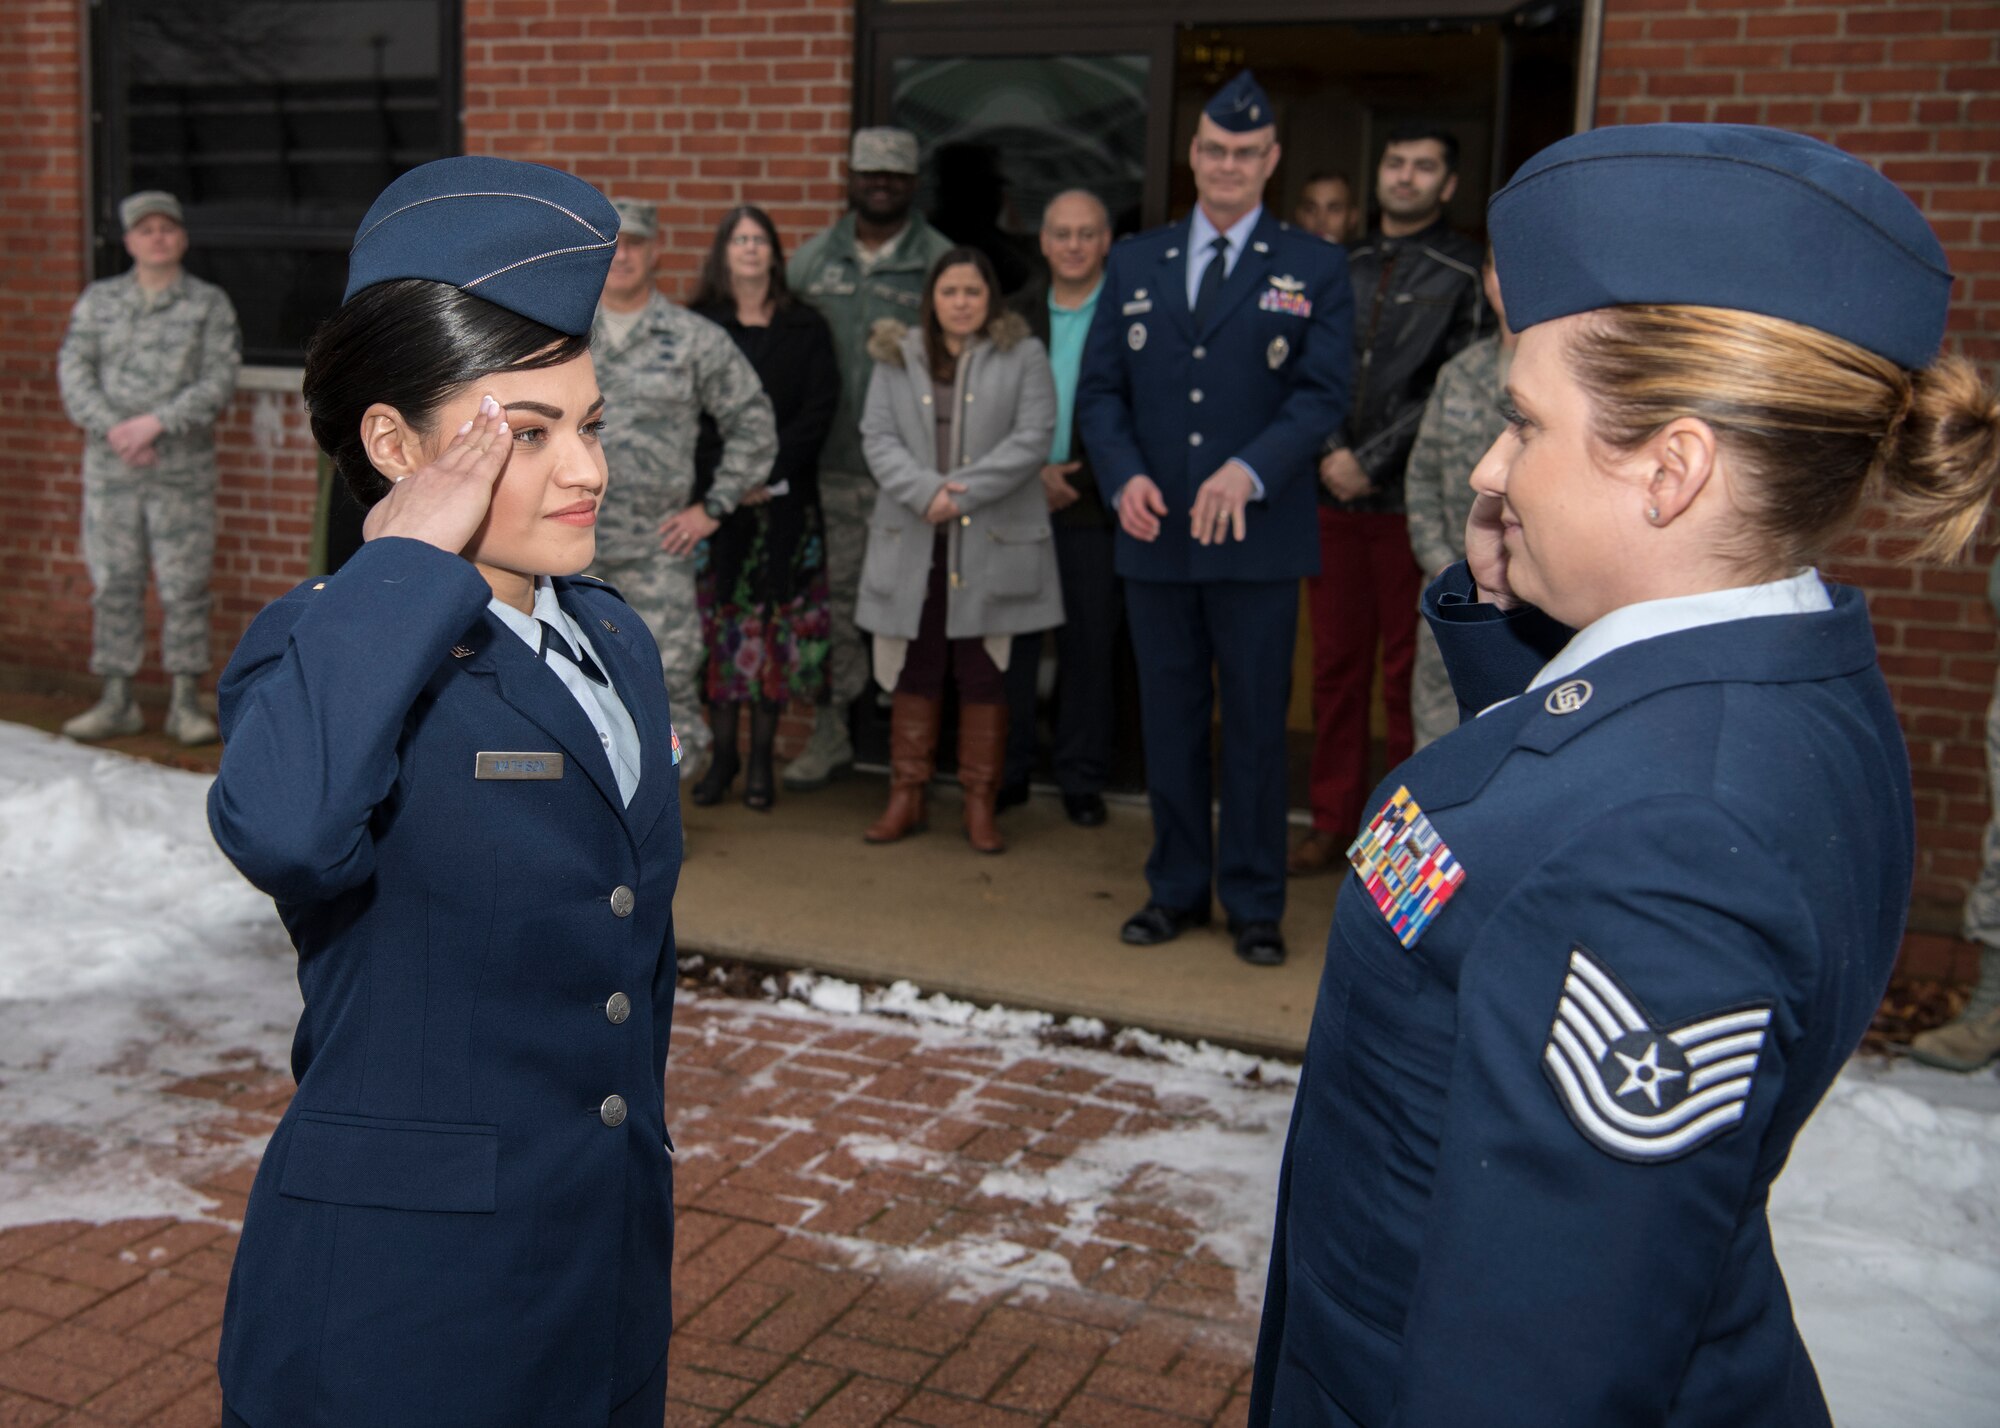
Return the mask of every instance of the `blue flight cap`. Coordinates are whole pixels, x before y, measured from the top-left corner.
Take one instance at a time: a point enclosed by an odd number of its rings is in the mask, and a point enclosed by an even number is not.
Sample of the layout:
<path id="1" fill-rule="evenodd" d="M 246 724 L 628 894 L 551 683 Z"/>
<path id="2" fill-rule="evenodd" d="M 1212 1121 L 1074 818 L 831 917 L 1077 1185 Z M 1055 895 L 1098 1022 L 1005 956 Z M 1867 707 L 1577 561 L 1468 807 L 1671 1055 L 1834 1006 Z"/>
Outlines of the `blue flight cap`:
<path id="1" fill-rule="evenodd" d="M 493 157 L 462 156 L 425 163 L 392 181 L 369 209 L 356 233 L 344 302 L 366 287 L 395 279 L 423 279 L 451 285 L 565 334 L 587 336 L 616 245 L 620 219 L 612 204 L 590 184 L 555 168 Z"/>
<path id="2" fill-rule="evenodd" d="M 1561 140 L 1529 159 L 1489 204 L 1489 229 L 1509 325 L 1516 330 L 1576 313 L 1620 305 L 1685 304 L 1748 311 L 1820 329 L 1912 370 L 1929 365 L 1942 343 L 1952 279 L 1942 247 L 1921 213 L 1897 187 L 1865 163 L 1821 141 L 1770 127 L 1712 124 L 1656 124 L 1602 128 Z"/>
<path id="3" fill-rule="evenodd" d="M 1244 133 L 1274 125 L 1275 115 L 1268 98 L 1250 70 L 1245 69 L 1214 95 L 1204 107 L 1204 113 L 1220 127 L 1234 133 Z"/>

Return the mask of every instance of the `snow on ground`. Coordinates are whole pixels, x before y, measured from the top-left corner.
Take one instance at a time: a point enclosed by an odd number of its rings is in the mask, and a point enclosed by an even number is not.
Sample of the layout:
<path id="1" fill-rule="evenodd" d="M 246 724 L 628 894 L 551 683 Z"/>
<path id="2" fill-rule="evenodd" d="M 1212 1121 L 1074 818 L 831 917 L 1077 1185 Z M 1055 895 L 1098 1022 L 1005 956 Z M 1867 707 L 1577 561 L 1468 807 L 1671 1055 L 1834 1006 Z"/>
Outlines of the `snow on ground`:
<path id="1" fill-rule="evenodd" d="M 184 1185 L 203 1158 L 254 1154 L 257 1146 L 215 1149 L 203 1126 L 227 1110 L 163 1090 L 241 1053 L 282 1066 L 299 1003 L 290 948 L 267 900 L 243 883 L 212 847 L 202 810 L 208 779 L 93 751 L 16 726 L 0 725 L 0 1226 L 59 1219 L 202 1214 L 208 1206 Z M 1802 1331 L 1842 1428 L 1950 1428 L 1991 1419 L 2000 1379 L 2000 1076 L 1955 1077 L 1912 1066 L 1854 1065 L 1803 1132 L 1771 1202 L 1774 1233 Z M 1183 1212 L 1252 1294 L 1260 1281 L 1294 1068 L 1218 1048 L 1185 1046 L 1134 1029 L 1112 1044 L 1154 1055 L 1145 1076 L 1165 1102 L 1202 1108 L 1180 1128 L 1094 1144 L 1046 1176 L 1003 1167 L 987 1172 L 988 1193 L 1059 1208 L 1061 1237 L 1084 1237 L 1112 1199 L 1137 1192 Z M 1059 1044 L 1102 1034 L 1091 1024 L 925 996 L 907 983 L 874 993 L 829 978 L 793 977 L 770 989 L 787 1000 L 744 1013 L 871 1022 L 1098 1067 L 1111 1053 Z M 992 1240 L 940 1248 L 930 1265 L 989 1282 L 1068 1282 L 1062 1256 Z M 852 1146 L 861 1156 L 919 1165 L 921 1154 L 887 1140 Z M 855 1245 L 855 1253 L 914 1255 Z"/>
<path id="2" fill-rule="evenodd" d="M 270 1066 L 283 1066 L 299 1004 L 290 948 L 268 900 L 241 880 L 209 839 L 203 805 L 209 779 L 94 750 L 17 726 L 0 724 L 0 1227 L 62 1219 L 108 1220 L 143 1215 L 200 1216 L 210 1203 L 184 1187 L 191 1167 L 241 1158 L 243 1149 L 207 1147 L 201 1128 L 228 1112 L 207 1101 L 161 1094 L 169 1084 L 215 1070 L 226 1053 L 249 1050 Z"/>

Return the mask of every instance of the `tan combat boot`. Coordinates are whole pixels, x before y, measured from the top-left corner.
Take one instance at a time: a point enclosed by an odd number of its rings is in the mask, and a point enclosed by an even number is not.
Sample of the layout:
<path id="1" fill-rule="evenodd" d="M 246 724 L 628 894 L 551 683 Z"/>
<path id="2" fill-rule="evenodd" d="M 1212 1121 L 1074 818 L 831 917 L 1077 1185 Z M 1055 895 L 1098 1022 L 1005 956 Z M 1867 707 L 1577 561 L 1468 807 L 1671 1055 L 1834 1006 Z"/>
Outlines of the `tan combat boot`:
<path id="1" fill-rule="evenodd" d="M 1919 1035 L 1911 1042 L 1910 1053 L 1913 1058 L 1927 1065 L 1958 1072 L 1977 1072 L 2000 1056 L 2000 1006 L 1979 1014 L 1968 1015 Z"/>
<path id="2" fill-rule="evenodd" d="M 81 742 L 92 742 L 140 733 L 144 725 L 140 711 L 132 698 L 129 677 L 107 676 L 103 683 L 103 690 L 98 702 L 89 709 L 65 722 L 61 730 L 64 735 Z"/>
<path id="3" fill-rule="evenodd" d="M 219 737 L 218 726 L 200 704 L 198 679 L 189 675 L 174 675 L 172 683 L 168 712 L 163 727 L 164 733 L 182 745 L 190 747 L 215 742 Z"/>
<path id="4" fill-rule="evenodd" d="M 781 776 L 782 787 L 795 792 L 813 791 L 825 787 L 841 774 L 853 769 L 854 752 L 845 724 L 844 712 L 830 705 L 822 705 L 817 710 L 813 731 L 800 754 L 784 767 Z"/>

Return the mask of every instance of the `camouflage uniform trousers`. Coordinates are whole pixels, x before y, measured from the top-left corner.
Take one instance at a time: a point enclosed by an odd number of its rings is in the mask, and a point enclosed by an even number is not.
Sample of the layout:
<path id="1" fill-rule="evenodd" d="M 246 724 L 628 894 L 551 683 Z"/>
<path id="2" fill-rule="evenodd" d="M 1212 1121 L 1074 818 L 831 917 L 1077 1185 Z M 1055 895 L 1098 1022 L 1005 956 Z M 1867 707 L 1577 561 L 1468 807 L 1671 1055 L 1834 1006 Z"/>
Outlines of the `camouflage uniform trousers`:
<path id="1" fill-rule="evenodd" d="M 1996 800 L 1983 834 L 1981 870 L 1964 906 L 1963 937 L 1989 948 L 2000 948 L 2000 679 L 1996 679 L 1995 695 L 1989 705 L 1986 729 L 1986 754 L 1989 782 L 1989 795 Z"/>
<path id="2" fill-rule="evenodd" d="M 1427 621 L 1420 616 L 1417 626 L 1415 658 L 1411 689 L 1414 749 L 1419 750 L 1457 727 L 1459 723 L 1458 705 L 1448 677 L 1440 649 Z"/>
<path id="3" fill-rule="evenodd" d="M 646 622 L 660 651 L 673 726 L 690 760 L 711 751 L 713 740 L 701 697 L 707 654 L 696 594 L 696 557 L 675 556 L 663 551 L 652 557 L 631 561 L 598 561 L 588 572 L 611 585 Z"/>
<path id="4" fill-rule="evenodd" d="M 869 474 L 821 470 L 820 483 L 831 616 L 829 664 L 832 707 L 843 714 L 871 683 L 871 657 L 855 618 L 867 540 L 868 526 L 877 492 L 877 482 Z"/>
<path id="5" fill-rule="evenodd" d="M 199 484 L 86 485 L 81 526 L 83 555 L 93 586 L 93 646 L 89 670 L 100 677 L 135 675 L 143 662 L 144 598 L 149 559 L 163 611 L 162 663 L 170 674 L 198 676 L 209 670 L 210 581 L 217 528 L 213 479 Z"/>

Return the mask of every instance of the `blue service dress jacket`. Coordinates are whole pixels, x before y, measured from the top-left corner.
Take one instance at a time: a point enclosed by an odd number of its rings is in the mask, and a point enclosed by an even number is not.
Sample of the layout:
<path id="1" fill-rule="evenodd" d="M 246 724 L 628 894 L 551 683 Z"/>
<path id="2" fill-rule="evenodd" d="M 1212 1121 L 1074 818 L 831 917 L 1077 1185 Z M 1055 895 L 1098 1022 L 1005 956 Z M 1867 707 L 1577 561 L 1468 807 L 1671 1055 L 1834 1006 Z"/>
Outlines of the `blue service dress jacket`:
<path id="1" fill-rule="evenodd" d="M 1433 583 L 1425 604 L 1463 702 L 1474 709 L 1517 694 L 1419 753 L 1378 789 L 1371 810 L 1405 789 L 1464 880 L 1407 949 L 1358 875 L 1341 890 L 1285 1156 L 1249 1421 L 1286 1428 L 1744 1428 L 1825 1428 L 1829 1414 L 1794 1322 L 1766 1220 L 1767 1193 L 1800 1129 L 1864 1033 L 1893 966 L 1911 886 L 1913 833 L 1908 764 L 1860 593 L 1840 587 L 1828 612 L 1743 619 L 1638 641 L 1583 666 L 1570 681 L 1519 694 L 1560 642 L 1552 621 L 1471 604 L 1462 563 Z"/>
<path id="2" fill-rule="evenodd" d="M 304 584 L 263 610 L 246 634 L 218 686 L 226 753 L 208 805 L 216 841 L 247 878 L 274 898 L 296 948 L 304 1008 L 292 1051 L 298 1088 L 255 1178 L 229 1291 L 219 1362 L 225 1401 L 252 1428 L 599 1428 L 653 1373 L 668 1348 L 673 1211 L 663 1083 L 675 987 L 672 905 L 682 851 L 677 772 L 660 660 L 644 622 L 609 588 L 586 578 L 553 581 L 561 606 L 587 632 L 640 735 L 641 782 L 627 807 L 591 722 L 554 672 L 487 608 L 492 592 L 470 562 L 413 539 L 368 542 L 336 575 Z"/>
<path id="3" fill-rule="evenodd" d="M 1288 581 L 1318 573 L 1317 458 L 1326 433 L 1337 428 L 1347 413 L 1353 361 L 1353 298 L 1343 249 L 1272 218 L 1267 211 L 1256 224 L 1206 323 L 1197 329 L 1186 293 L 1191 218 L 1117 243 L 1111 251 L 1081 365 L 1076 400 L 1076 428 L 1107 506 L 1134 474 L 1152 478 L 1169 510 L 1158 537 L 1148 544 L 1118 531 L 1114 558 L 1121 577 L 1159 582 Z M 1190 537 L 1189 517 L 1198 487 L 1232 457 L 1244 461 L 1264 484 L 1264 495 L 1246 508 L 1246 538 L 1201 546 Z"/>

